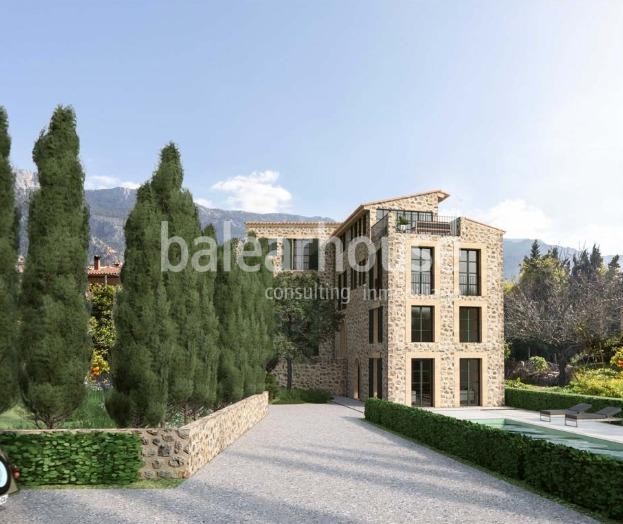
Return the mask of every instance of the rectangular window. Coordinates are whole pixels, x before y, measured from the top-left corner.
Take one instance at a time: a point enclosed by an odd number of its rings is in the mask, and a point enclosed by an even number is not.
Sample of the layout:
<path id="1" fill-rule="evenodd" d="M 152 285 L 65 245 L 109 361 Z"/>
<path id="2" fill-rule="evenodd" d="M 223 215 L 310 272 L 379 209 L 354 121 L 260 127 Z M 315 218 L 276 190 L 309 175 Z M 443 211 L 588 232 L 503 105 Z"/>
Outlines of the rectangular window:
<path id="1" fill-rule="evenodd" d="M 433 248 L 428 248 L 412 247 L 411 252 L 411 284 L 412 294 L 416 294 L 429 295 L 433 293 Z"/>
<path id="2" fill-rule="evenodd" d="M 378 358 L 369 358 L 368 377 L 368 393 L 369 397 L 383 398 L 382 393 L 382 359 Z"/>
<path id="3" fill-rule="evenodd" d="M 430 306 L 411 306 L 411 342 L 434 342 L 434 321 L 433 317 L 434 313 L 434 307 Z"/>
<path id="4" fill-rule="evenodd" d="M 411 359 L 411 389 L 412 393 L 411 402 L 411 406 L 426 407 L 431 407 L 435 404 L 433 395 L 434 389 L 434 359 Z"/>
<path id="5" fill-rule="evenodd" d="M 384 319 L 383 312 L 383 306 L 380 306 L 377 310 L 378 314 L 377 325 L 377 341 L 380 343 L 384 342 L 383 341 L 384 334 L 383 329 L 383 323 Z"/>
<path id="6" fill-rule="evenodd" d="M 459 307 L 459 322 L 460 326 L 459 328 L 460 342 L 481 342 L 481 308 L 477 307 Z"/>
<path id="7" fill-rule="evenodd" d="M 283 270 L 318 270 L 318 239 L 284 239 L 283 246 Z"/>
<path id="8" fill-rule="evenodd" d="M 405 225 L 410 229 L 414 228 L 418 222 L 431 222 L 433 219 L 433 212 L 409 211 L 396 211 L 396 218 L 397 224 L 401 224 Z"/>
<path id="9" fill-rule="evenodd" d="M 374 343 L 374 336 L 375 310 L 373 309 L 369 309 L 369 320 L 368 318 L 369 326 L 368 332 L 369 336 L 369 342 L 370 344 Z"/>
<path id="10" fill-rule="evenodd" d="M 459 280 L 460 294 L 463 295 L 475 296 L 480 295 L 480 251 L 473 249 L 460 249 L 459 266 Z"/>
<path id="11" fill-rule="evenodd" d="M 276 255 L 277 249 L 277 239 L 268 239 L 268 250 L 270 255 Z"/>
<path id="12" fill-rule="evenodd" d="M 460 406 L 477 406 L 481 404 L 481 359 L 473 358 L 468 359 L 460 359 Z"/>

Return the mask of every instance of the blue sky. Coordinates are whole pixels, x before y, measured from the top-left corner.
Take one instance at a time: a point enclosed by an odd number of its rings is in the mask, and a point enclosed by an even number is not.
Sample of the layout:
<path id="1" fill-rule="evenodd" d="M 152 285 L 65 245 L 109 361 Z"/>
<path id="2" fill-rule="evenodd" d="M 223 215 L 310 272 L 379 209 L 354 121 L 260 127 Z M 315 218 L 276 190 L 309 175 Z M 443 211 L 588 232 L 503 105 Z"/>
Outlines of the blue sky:
<path id="1" fill-rule="evenodd" d="M 32 143 L 58 102 L 76 107 L 88 188 L 140 183 L 152 175 L 159 149 L 171 139 L 181 147 L 188 186 L 197 198 L 218 207 L 287 212 L 344 218 L 359 202 L 438 188 L 452 193 L 442 212 L 479 218 L 508 229 L 507 237 L 535 237 L 576 248 L 597 241 L 606 253 L 623 252 L 623 1 L 408 1 L 283 1 L 245 2 L 5 2 L 0 3 L 0 101 L 9 112 L 13 145 L 12 162 L 18 168 L 32 168 Z"/>

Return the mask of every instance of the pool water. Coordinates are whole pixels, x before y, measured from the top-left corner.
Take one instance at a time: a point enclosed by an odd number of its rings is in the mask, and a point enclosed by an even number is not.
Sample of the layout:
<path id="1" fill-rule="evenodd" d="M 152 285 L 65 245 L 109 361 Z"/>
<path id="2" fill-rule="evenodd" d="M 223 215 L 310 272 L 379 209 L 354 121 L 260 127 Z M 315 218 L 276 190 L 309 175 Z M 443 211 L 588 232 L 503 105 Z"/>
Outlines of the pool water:
<path id="1" fill-rule="evenodd" d="M 569 432 L 546 428 L 539 426 L 508 419 L 472 419 L 471 421 L 506 431 L 523 435 L 532 438 L 567 446 L 597 454 L 607 455 L 623 461 L 623 444 L 577 434 Z"/>

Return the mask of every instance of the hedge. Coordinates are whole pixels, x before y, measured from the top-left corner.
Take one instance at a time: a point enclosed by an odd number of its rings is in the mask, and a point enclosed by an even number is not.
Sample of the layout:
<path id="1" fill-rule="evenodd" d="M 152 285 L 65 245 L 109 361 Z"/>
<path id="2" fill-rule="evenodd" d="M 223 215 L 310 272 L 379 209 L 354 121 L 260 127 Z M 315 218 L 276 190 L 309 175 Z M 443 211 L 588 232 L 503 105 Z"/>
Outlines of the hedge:
<path id="1" fill-rule="evenodd" d="M 0 433 L 0 446 L 7 454 L 12 464 L 21 469 L 20 483 L 26 485 L 75 484 L 85 485 L 102 484 L 127 484 L 139 479 L 139 470 L 142 466 L 140 438 L 134 434 L 119 432 L 84 432 L 55 431 L 39 433 L 22 433 L 12 432 Z"/>
<path id="2" fill-rule="evenodd" d="M 466 420 L 461 420 L 377 399 L 367 399 L 365 407 L 365 419 L 437 449 L 514 479 L 522 481 L 538 490 L 617 519 L 623 518 L 623 461 L 577 449 L 530 438 Z"/>
<path id="3" fill-rule="evenodd" d="M 623 409 L 623 399 L 568 393 L 557 391 L 548 391 L 544 389 L 537 389 L 505 387 L 505 402 L 506 406 L 536 411 L 551 409 L 566 409 L 579 403 L 588 403 L 592 405 L 591 411 L 597 411 L 608 406 L 617 406 Z"/>

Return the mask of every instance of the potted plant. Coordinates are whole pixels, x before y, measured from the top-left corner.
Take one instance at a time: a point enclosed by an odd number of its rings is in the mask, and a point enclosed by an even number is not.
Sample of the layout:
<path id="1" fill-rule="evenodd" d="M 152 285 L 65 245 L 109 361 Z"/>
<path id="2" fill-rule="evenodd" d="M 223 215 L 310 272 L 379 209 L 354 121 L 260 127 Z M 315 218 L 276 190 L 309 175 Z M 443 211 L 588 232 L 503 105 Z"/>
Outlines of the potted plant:
<path id="1" fill-rule="evenodd" d="M 397 223 L 398 229 L 401 231 L 406 231 L 408 227 L 410 224 L 409 220 L 406 217 L 402 216 L 398 216 Z"/>

